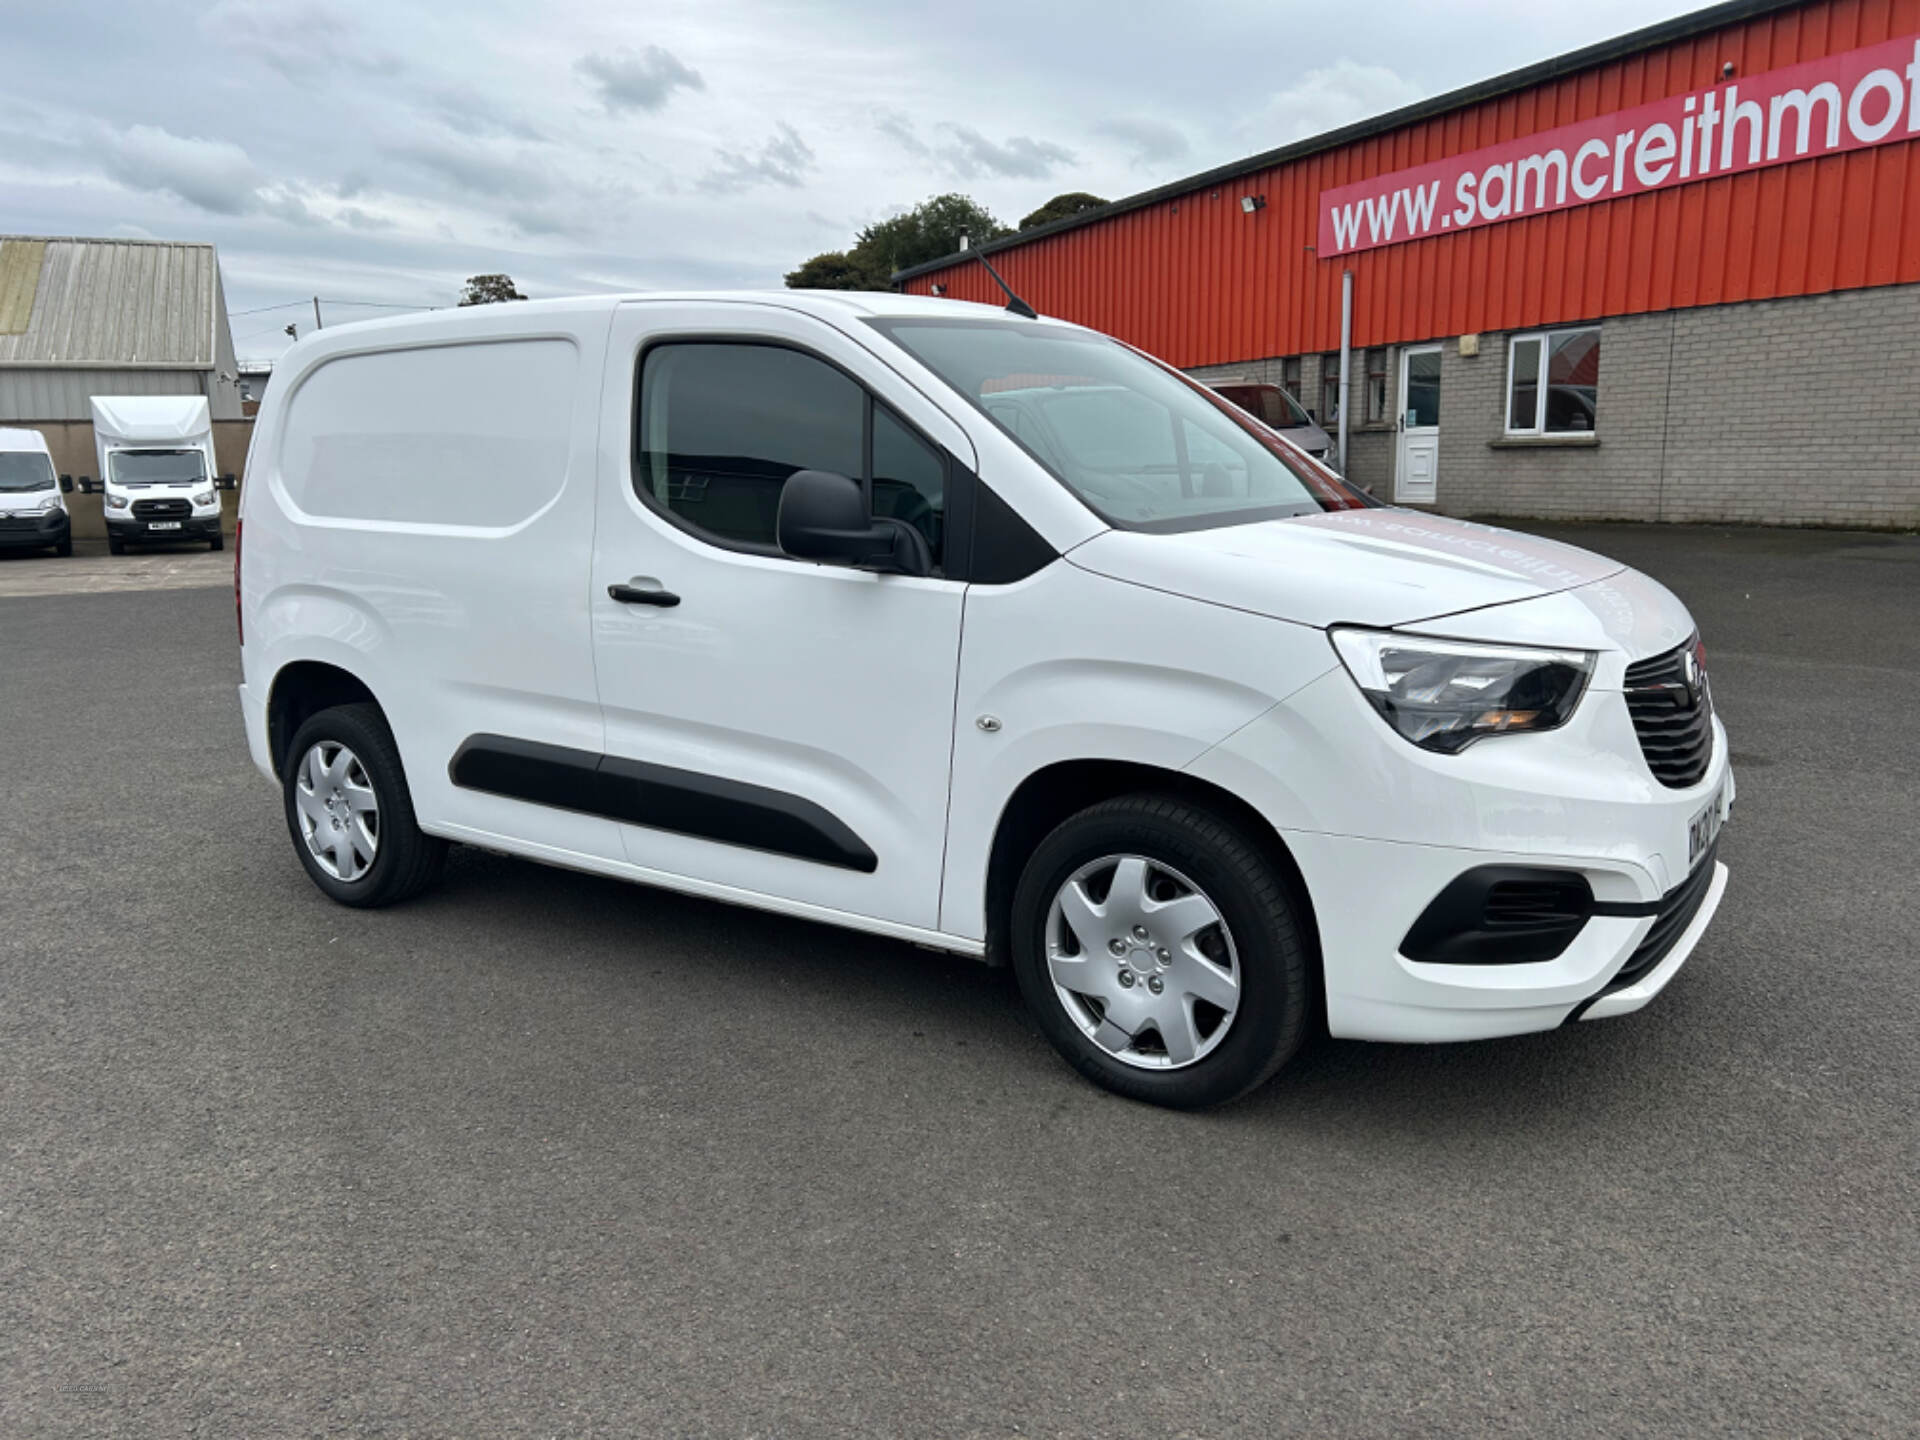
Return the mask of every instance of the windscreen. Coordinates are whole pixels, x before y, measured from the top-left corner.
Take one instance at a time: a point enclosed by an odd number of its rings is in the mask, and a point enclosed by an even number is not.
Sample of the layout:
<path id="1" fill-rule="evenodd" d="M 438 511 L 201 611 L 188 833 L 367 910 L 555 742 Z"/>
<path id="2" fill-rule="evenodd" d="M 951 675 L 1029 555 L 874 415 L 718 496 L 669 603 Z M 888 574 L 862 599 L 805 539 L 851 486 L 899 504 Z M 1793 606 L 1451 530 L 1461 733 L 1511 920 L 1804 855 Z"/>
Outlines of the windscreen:
<path id="1" fill-rule="evenodd" d="M 11 493 L 32 491 L 52 487 L 56 482 L 50 458 L 44 453 L 25 451 L 0 451 L 0 492 Z"/>
<path id="2" fill-rule="evenodd" d="M 111 477 L 116 484 L 128 486 L 189 484 L 207 479 L 204 454 L 194 449 L 142 449 L 112 451 L 110 455 Z"/>
<path id="3" fill-rule="evenodd" d="M 1369 504 L 1219 396 L 1127 346 L 1091 332 L 1017 321 L 873 320 L 874 324 L 979 408 L 1102 517 L 1121 528 L 1182 530 L 1362 507 Z"/>

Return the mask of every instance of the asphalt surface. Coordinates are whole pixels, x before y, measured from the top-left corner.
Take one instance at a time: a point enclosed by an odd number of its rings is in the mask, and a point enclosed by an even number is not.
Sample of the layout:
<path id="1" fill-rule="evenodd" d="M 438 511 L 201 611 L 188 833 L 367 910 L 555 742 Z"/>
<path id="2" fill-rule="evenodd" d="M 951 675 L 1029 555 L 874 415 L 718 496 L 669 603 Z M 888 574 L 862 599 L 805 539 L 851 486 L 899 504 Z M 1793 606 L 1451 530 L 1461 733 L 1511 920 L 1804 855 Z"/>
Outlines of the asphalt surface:
<path id="1" fill-rule="evenodd" d="M 275 792 L 249 768 L 238 719 L 231 593 L 218 588 L 0 599 L 0 1434 L 8 1436 L 1221 1436 L 1445 1434 L 1914 1434 L 1920 1407 L 1920 945 L 1920 539 L 1864 535 L 1595 527 L 1558 533 L 1649 568 L 1696 608 L 1739 769 L 1739 804 L 1721 845 L 1733 879 L 1717 924 L 1669 991 L 1640 1015 L 1512 1041 L 1427 1049 L 1324 1042 L 1248 1102 L 1196 1117 L 1116 1101 L 1083 1084 L 1041 1041 L 1004 974 L 898 944 L 460 850 L 437 893 L 381 914 L 329 905 L 293 860 Z"/>
<path id="2" fill-rule="evenodd" d="M 78 540 L 72 557 L 60 558 L 46 551 L 0 550 L 0 598 L 136 591 L 231 585 L 233 572 L 232 550 L 212 552 L 206 544 L 139 547 L 117 557 L 109 555 L 105 541 Z"/>

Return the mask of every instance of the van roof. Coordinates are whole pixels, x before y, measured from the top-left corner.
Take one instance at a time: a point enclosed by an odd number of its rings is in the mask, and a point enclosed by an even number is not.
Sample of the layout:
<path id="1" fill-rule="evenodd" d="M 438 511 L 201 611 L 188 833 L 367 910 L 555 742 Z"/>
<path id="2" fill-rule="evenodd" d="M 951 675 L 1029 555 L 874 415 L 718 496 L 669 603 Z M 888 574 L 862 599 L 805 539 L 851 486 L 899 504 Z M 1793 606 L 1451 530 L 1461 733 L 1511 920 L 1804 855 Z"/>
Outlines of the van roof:
<path id="1" fill-rule="evenodd" d="M 12 428 L 0 427 L 0 452 L 49 452 L 44 436 L 37 430 L 26 428 Z"/>
<path id="2" fill-rule="evenodd" d="M 1003 307 L 966 301 L 883 292 L 779 289 L 765 290 L 628 292 L 508 303 L 516 315 L 547 311 L 580 314 L 636 302 L 724 302 L 774 305 L 819 316 L 853 316 L 990 319 L 1014 319 Z M 440 331 L 467 323 L 481 328 L 500 312 L 492 305 L 448 308 L 351 322 L 306 332 L 295 345 L 301 350 L 313 339 L 335 336 L 342 331 L 396 333 L 424 327 Z"/>
<path id="3" fill-rule="evenodd" d="M 193 440 L 210 434 L 209 404 L 205 396 L 116 396 L 96 395 L 90 398 L 96 439 L 122 439 L 140 442 Z"/>

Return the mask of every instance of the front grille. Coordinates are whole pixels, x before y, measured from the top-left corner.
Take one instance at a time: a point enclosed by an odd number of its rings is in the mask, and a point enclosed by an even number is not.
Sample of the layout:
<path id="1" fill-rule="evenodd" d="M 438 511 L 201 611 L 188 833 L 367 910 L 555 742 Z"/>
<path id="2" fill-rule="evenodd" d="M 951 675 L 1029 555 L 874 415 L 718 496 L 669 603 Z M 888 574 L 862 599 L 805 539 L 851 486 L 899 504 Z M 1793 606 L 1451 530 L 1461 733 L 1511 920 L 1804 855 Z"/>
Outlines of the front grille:
<path id="1" fill-rule="evenodd" d="M 1683 789 L 1699 782 L 1709 766 L 1712 741 L 1712 701 L 1697 637 L 1671 651 L 1629 666 L 1625 676 L 1625 696 L 1639 742 L 1651 772 L 1664 786 Z"/>
<path id="2" fill-rule="evenodd" d="M 38 516 L 31 517 L 14 514 L 0 515 L 0 531 L 22 531 L 37 530 L 41 527 L 42 519 Z"/>
<path id="3" fill-rule="evenodd" d="M 1711 886 L 1716 864 L 1717 840 L 1686 880 L 1663 897 L 1651 928 L 1623 967 L 1603 990 L 1603 994 L 1628 987 L 1654 968 L 1667 956 L 1698 912 Z"/>
<path id="4" fill-rule="evenodd" d="M 187 519 L 191 513 L 191 503 L 185 498 L 136 499 L 131 507 L 134 518 L 147 519 Z"/>

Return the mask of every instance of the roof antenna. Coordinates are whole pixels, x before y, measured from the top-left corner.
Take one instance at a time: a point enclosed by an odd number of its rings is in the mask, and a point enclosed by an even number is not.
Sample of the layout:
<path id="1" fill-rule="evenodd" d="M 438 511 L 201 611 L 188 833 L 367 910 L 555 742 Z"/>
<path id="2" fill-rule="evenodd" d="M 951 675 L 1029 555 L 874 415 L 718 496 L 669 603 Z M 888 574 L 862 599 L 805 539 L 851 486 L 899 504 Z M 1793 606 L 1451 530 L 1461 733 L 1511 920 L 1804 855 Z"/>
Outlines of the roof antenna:
<path id="1" fill-rule="evenodd" d="M 1008 298 L 1007 311 L 1023 318 L 1040 318 L 1035 310 L 1015 293 L 982 252 L 974 251 L 976 257 Z M 960 248 L 963 252 L 969 249 L 968 237 L 963 234 L 960 238 Z"/>

